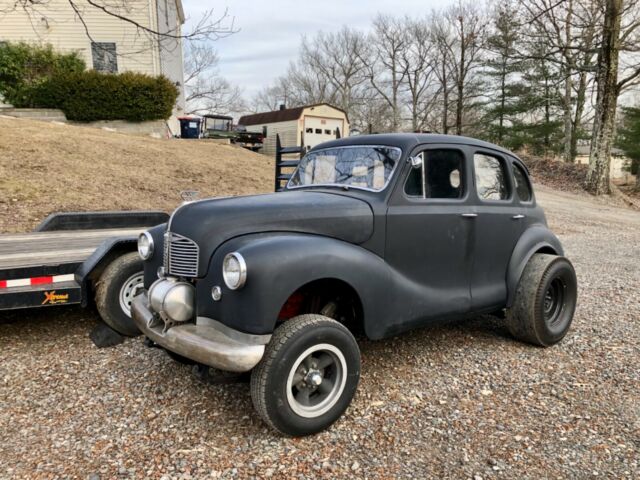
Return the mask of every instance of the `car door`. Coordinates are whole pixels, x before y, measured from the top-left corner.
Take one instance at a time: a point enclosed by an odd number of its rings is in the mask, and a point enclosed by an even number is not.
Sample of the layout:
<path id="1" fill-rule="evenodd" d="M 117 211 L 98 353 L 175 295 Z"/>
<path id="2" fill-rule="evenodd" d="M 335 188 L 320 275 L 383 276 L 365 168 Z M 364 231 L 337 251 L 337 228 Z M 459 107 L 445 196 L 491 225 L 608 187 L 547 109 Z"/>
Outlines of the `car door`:
<path id="1" fill-rule="evenodd" d="M 475 212 L 477 216 L 472 220 L 475 224 L 474 234 L 473 263 L 471 278 L 471 302 L 473 311 L 481 311 L 505 307 L 507 295 L 506 277 L 509 260 L 522 231 L 524 214 L 516 197 L 510 161 L 507 156 L 497 152 L 481 149 L 474 149 L 472 159 L 474 191 L 472 197 L 476 204 Z"/>
<path id="2" fill-rule="evenodd" d="M 469 195 L 470 173 L 464 149 L 449 145 L 431 145 L 413 154 L 423 157 L 423 166 L 417 169 L 408 164 L 390 199 L 387 212 L 385 260 L 393 268 L 396 280 L 395 291 L 403 317 L 397 321 L 414 325 L 465 313 L 470 310 L 471 241 L 473 224 L 467 216 L 474 214 Z"/>

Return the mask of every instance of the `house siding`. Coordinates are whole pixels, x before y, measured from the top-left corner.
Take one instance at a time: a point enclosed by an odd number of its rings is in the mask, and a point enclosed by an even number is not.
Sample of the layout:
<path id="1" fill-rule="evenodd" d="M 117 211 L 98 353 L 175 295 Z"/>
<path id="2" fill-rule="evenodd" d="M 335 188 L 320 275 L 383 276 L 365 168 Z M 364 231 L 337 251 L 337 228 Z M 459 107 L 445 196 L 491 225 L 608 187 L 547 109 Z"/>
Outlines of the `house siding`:
<path id="1" fill-rule="evenodd" d="M 263 148 L 260 151 L 260 153 L 273 157 L 275 156 L 276 148 L 276 135 L 279 134 L 282 146 L 290 147 L 299 145 L 300 141 L 300 120 L 292 120 L 290 121 L 247 126 L 247 131 L 252 132 L 262 132 L 265 125 L 267 128 L 267 136 L 264 140 Z"/>
<path id="2" fill-rule="evenodd" d="M 66 0 L 52 0 L 36 7 L 39 13 L 29 16 L 20 8 L 0 16 L 0 40 L 36 44 L 51 44 L 58 52 L 77 52 L 86 62 L 88 68 L 94 68 L 91 50 L 91 42 L 82 23 Z M 80 3 L 78 7 L 94 42 L 112 42 L 116 44 L 118 59 L 118 71 L 135 71 L 156 76 L 161 73 L 158 51 L 151 39 L 132 25 L 110 16 L 88 5 Z M 126 5 L 126 17 L 148 28 L 155 28 L 155 2 L 148 0 L 129 0 Z"/>

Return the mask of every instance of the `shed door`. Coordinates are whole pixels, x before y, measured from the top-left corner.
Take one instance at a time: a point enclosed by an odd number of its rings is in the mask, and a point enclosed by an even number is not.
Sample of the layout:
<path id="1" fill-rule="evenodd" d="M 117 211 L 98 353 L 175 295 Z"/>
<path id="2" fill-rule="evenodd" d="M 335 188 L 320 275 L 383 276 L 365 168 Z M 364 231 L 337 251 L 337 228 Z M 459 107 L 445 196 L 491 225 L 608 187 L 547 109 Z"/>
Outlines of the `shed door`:
<path id="1" fill-rule="evenodd" d="M 305 116 L 304 118 L 303 141 L 305 147 L 312 148 L 324 142 L 336 139 L 336 129 L 340 129 L 341 136 L 343 133 L 343 120 L 323 117 Z"/>

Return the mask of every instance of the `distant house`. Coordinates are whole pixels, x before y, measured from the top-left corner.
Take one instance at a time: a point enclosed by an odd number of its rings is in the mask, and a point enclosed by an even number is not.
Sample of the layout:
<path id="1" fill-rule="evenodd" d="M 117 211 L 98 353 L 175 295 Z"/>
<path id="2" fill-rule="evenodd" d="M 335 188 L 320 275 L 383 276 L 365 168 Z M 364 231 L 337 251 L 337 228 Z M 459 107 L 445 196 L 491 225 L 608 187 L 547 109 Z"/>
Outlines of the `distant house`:
<path id="1" fill-rule="evenodd" d="M 292 146 L 303 145 L 310 148 L 339 136 L 343 137 L 349 135 L 349 121 L 346 112 L 329 104 L 323 103 L 286 109 L 283 105 L 279 110 L 243 116 L 239 120 L 239 125 L 245 126 L 248 132 L 261 132 L 265 134 L 264 146 L 261 152 L 272 157 L 275 153 L 276 134 L 279 134 L 283 146 Z"/>
<path id="2" fill-rule="evenodd" d="M 629 168 L 631 161 L 620 148 L 611 148 L 610 177 L 615 180 L 622 179 L 628 180 L 628 178 L 631 174 Z M 577 148 L 576 163 L 589 164 L 590 150 L 590 145 L 579 145 Z"/>
<path id="3" fill-rule="evenodd" d="M 153 75 L 164 75 L 176 84 L 180 91 L 173 117 L 179 116 L 184 110 L 185 106 L 182 41 L 178 39 L 164 37 L 159 41 L 138 28 L 133 24 L 116 18 L 84 2 L 76 2 L 81 18 L 73 9 L 68 0 L 49 0 L 45 2 L 34 2 L 31 16 L 20 6 L 0 15 L 0 41 L 23 42 L 34 44 L 51 44 L 55 50 L 63 52 L 78 52 L 89 67 L 99 71 L 112 73 L 130 71 Z M 181 0 L 121 0 L 117 2 L 106 2 L 106 6 L 116 13 L 124 16 L 144 28 L 163 33 L 180 34 L 185 18 Z M 172 122 L 172 131 L 180 131 L 175 117 Z"/>

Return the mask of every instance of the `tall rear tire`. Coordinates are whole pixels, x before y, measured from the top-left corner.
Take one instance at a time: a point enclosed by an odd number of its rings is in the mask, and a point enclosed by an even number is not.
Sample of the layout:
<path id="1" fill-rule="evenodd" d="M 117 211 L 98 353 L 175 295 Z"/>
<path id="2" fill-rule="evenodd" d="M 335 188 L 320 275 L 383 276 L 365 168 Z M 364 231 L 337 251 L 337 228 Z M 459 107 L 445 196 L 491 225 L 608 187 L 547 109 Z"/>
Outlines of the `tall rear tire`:
<path id="1" fill-rule="evenodd" d="M 264 421 L 273 428 L 287 435 L 296 436 L 308 435 L 322 431 L 335 422 L 344 412 L 351 402 L 358 384 L 360 372 L 360 352 L 354 337 L 345 326 L 325 316 L 313 314 L 304 314 L 289 320 L 276 329 L 261 361 L 254 369 L 251 376 L 251 394 L 254 406 Z"/>
<path id="2" fill-rule="evenodd" d="M 512 335 L 522 341 L 547 348 L 563 339 L 567 333 L 571 325 L 577 302 L 577 280 L 573 266 L 567 258 L 546 254 L 534 254 L 527 264 L 520 279 L 512 307 L 507 310 L 507 325 Z"/>
<path id="3" fill-rule="evenodd" d="M 143 268 L 142 261 L 136 251 L 122 255 L 110 263 L 105 269 L 96 285 L 96 292 L 95 299 L 97 308 L 104 322 L 115 331 L 126 336 L 136 336 L 141 333 L 131 317 L 131 302 L 136 294 L 143 288 Z"/>

